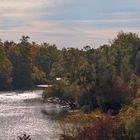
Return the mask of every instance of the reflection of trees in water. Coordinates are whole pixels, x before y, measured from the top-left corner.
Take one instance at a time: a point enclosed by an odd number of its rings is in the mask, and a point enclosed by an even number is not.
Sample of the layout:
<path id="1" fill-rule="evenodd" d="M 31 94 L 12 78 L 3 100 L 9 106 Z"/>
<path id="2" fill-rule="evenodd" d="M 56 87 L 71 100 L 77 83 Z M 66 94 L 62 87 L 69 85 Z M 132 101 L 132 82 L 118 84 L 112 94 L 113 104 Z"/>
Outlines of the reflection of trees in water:
<path id="1" fill-rule="evenodd" d="M 25 134 L 23 136 L 19 136 L 18 135 L 17 140 L 31 140 L 31 139 L 30 135 Z"/>

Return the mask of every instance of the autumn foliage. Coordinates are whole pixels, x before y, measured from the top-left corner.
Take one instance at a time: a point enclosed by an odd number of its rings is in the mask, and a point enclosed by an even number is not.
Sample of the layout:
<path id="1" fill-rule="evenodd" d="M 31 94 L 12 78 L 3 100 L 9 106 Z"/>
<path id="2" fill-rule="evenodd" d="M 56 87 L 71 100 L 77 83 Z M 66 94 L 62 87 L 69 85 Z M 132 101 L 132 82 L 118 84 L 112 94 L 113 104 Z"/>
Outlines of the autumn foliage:
<path id="1" fill-rule="evenodd" d="M 65 134 L 61 135 L 61 139 L 59 140 L 113 140 L 114 134 L 115 129 L 116 129 L 119 122 L 119 119 L 117 118 L 113 118 L 109 116 L 106 116 L 108 117 L 104 117 L 97 120 L 99 121 L 97 121 L 91 126 L 87 127 L 77 128 L 77 132 L 79 132 L 75 135 L 77 136 L 70 136 Z"/>

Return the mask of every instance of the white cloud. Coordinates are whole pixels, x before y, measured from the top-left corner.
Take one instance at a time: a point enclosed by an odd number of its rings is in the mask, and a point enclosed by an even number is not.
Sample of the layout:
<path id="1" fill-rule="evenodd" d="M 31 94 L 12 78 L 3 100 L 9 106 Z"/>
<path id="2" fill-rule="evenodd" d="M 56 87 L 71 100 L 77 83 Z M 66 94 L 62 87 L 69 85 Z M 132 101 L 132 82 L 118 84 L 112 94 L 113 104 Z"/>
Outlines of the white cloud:
<path id="1" fill-rule="evenodd" d="M 41 15 L 43 15 L 44 13 L 40 11 L 43 8 L 47 8 L 45 9 L 56 6 L 62 3 L 63 0 L 23 0 L 25 1 L 21 0 L 0 0 L 0 14 L 1 18 L 5 18 L 4 19 L 8 18 L 12 18 L 18 20 L 18 19 L 20 20 L 24 20 L 25 23 L 27 20 L 32 21 L 32 19 L 34 19 L 40 16 Z M 50 15 L 53 14 L 48 11 L 45 15 Z"/>
<path id="2" fill-rule="evenodd" d="M 100 29 L 95 27 L 91 28 L 92 27 L 81 28 L 80 21 L 78 21 L 79 23 L 79 28 L 73 29 L 60 27 L 60 24 L 64 23 L 66 21 L 59 21 L 55 20 L 57 21 L 46 21 L 42 22 L 38 21 L 35 22 L 29 26 L 14 27 L 6 32 L 3 29 L 2 34 L 2 38 L 6 39 L 10 39 L 17 40 L 18 37 L 18 39 L 23 35 L 29 35 L 31 38 L 31 40 L 36 41 L 40 43 L 43 42 L 48 42 L 57 44 L 59 47 L 70 46 L 82 47 L 88 44 L 92 46 L 98 46 L 105 43 L 109 43 L 109 41 L 115 38 L 118 32 L 119 32 L 122 30 L 125 32 L 132 32 L 136 33 L 140 35 L 140 28 L 104 28 Z M 68 21 L 64 24 L 66 24 L 71 21 Z M 12 37 L 13 33 L 15 35 Z"/>
<path id="3" fill-rule="evenodd" d="M 24 0 L 0 0 L 0 8 L 5 8 L 20 9 L 34 8 L 38 7 L 36 8 L 40 7 L 45 6 L 45 7 L 54 6 L 58 4 L 61 4 L 62 0 L 28 0 L 22 1 Z"/>
<path id="4" fill-rule="evenodd" d="M 49 20 L 45 17 L 57 15 L 55 8 L 59 9 L 59 5 L 66 3 L 66 0 L 9 0 L 0 0 L 0 37 L 4 39 L 14 40 L 18 40 L 22 35 L 29 35 L 34 40 L 38 42 L 48 41 L 48 42 L 57 44 L 60 46 L 74 46 L 80 46 L 82 47 L 88 44 L 95 42 L 95 46 L 99 46 L 97 45 L 105 43 L 114 38 L 120 30 L 127 32 L 131 31 L 140 34 L 140 29 L 138 25 L 136 28 L 136 23 L 140 23 L 140 21 L 138 17 L 139 15 L 136 16 L 136 13 L 131 11 L 127 12 L 121 11 L 123 12 L 116 12 L 112 13 L 108 12 L 95 13 L 100 16 L 92 17 L 87 19 L 88 20 L 77 18 L 77 20 L 72 20 L 68 18 L 66 21 L 65 17 L 72 15 L 65 15 L 64 20 Z M 65 12 L 64 8 L 59 10 L 62 12 Z M 84 11 L 78 11 L 82 13 L 80 15 L 85 14 Z M 69 11 L 73 10 L 71 6 Z M 122 26 L 119 29 L 118 25 Z M 128 25 L 132 26 L 128 28 Z M 52 8 L 54 10 L 49 10 Z M 75 1 L 73 0 L 73 4 Z M 140 1 L 136 0 L 134 1 Z"/>

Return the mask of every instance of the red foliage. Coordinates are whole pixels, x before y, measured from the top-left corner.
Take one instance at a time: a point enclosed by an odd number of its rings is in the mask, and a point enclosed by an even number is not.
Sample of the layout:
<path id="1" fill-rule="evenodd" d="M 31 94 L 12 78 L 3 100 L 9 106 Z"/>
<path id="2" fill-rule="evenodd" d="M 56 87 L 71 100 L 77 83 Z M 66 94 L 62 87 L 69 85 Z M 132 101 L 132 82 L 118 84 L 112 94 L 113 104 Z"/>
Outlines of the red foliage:
<path id="1" fill-rule="evenodd" d="M 62 140 L 111 140 L 113 138 L 113 134 L 115 127 L 116 129 L 116 123 L 117 125 L 118 121 L 115 117 L 114 119 L 111 117 L 107 116 L 107 117 L 102 118 L 97 121 L 92 127 L 85 127 L 81 130 L 78 130 L 79 132 L 77 136 L 75 137 L 71 137 L 64 135 L 60 135 L 62 136 L 61 139 Z"/>

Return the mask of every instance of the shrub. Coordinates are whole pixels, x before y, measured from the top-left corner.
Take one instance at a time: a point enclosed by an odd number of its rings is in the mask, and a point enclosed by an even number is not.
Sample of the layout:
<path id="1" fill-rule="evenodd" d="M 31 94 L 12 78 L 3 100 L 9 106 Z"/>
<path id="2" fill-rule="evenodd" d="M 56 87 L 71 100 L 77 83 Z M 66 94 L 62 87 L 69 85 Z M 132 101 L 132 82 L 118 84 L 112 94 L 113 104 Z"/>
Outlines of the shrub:
<path id="1" fill-rule="evenodd" d="M 129 139 L 138 140 L 140 139 L 140 135 L 139 131 L 140 129 L 140 100 L 139 98 L 134 100 L 133 101 L 131 105 L 130 103 L 130 105 L 126 111 L 124 113 L 122 118 L 125 125 L 125 129 L 127 134 L 129 138 Z"/>
<path id="2" fill-rule="evenodd" d="M 70 101 L 74 101 L 75 99 L 75 90 L 76 88 L 74 84 L 72 85 L 68 85 L 63 82 L 64 81 L 60 81 L 56 83 L 51 87 L 46 88 L 46 89 L 43 93 L 43 99 L 45 100 L 50 97 L 57 97 L 61 99 L 61 100 Z"/>
<path id="3" fill-rule="evenodd" d="M 61 140 L 67 140 L 66 138 L 68 138 L 68 140 L 112 140 L 114 139 L 114 131 L 118 122 L 118 121 L 117 117 L 116 119 L 112 119 L 111 117 L 107 116 L 108 117 L 104 117 L 100 119 L 94 124 L 92 126 L 86 127 L 80 128 L 82 127 L 77 127 L 77 131 L 75 132 L 77 132 L 75 136 L 73 135 L 66 134 L 66 133 L 61 135 Z"/>
<path id="4" fill-rule="evenodd" d="M 44 100 L 45 100 L 50 97 L 56 97 L 61 98 L 63 94 L 63 90 L 60 86 L 56 85 L 54 85 L 51 87 L 46 88 L 46 90 L 44 91 L 42 96 Z"/>
<path id="5" fill-rule="evenodd" d="M 115 140 L 139 140 L 140 138 L 140 132 L 139 134 L 140 126 L 140 99 L 137 99 L 133 100 L 131 104 L 129 106 L 125 107 L 124 108 L 122 113 L 121 111 L 121 123 L 119 124 L 117 129 L 116 129 L 114 134 Z"/>

